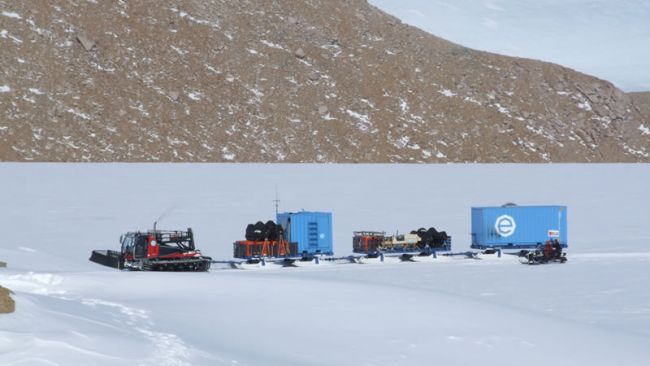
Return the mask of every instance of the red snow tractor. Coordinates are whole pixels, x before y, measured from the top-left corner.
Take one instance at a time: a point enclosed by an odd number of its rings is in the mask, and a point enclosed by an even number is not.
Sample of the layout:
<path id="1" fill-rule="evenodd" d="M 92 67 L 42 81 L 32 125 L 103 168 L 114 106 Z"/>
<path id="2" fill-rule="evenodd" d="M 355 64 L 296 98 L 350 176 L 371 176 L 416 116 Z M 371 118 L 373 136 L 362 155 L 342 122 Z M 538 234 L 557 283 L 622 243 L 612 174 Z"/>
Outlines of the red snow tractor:
<path id="1" fill-rule="evenodd" d="M 103 250 L 94 250 L 91 255 L 90 261 L 113 268 L 146 271 L 178 271 L 195 272 L 208 271 L 213 260 L 209 257 L 204 256 L 195 247 L 192 229 L 188 227 L 187 231 L 171 231 L 157 230 L 154 223 L 154 229 L 147 232 L 129 232 L 120 237 L 121 251 Z"/>

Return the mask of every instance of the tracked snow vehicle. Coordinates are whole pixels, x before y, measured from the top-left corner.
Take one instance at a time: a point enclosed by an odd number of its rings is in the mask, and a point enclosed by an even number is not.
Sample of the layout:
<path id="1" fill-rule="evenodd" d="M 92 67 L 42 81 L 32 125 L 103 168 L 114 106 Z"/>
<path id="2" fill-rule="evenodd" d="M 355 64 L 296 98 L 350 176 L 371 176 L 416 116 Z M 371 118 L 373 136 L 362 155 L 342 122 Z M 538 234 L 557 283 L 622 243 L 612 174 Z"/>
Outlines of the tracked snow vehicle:
<path id="1" fill-rule="evenodd" d="M 154 223 L 154 229 L 146 232 L 129 232 L 120 237 L 121 251 L 105 250 L 94 250 L 91 255 L 90 261 L 113 268 L 146 271 L 175 271 L 200 272 L 209 270 L 212 259 L 202 255 L 200 251 L 195 248 L 193 233 L 191 227 L 184 231 L 173 231 L 157 230 Z"/>

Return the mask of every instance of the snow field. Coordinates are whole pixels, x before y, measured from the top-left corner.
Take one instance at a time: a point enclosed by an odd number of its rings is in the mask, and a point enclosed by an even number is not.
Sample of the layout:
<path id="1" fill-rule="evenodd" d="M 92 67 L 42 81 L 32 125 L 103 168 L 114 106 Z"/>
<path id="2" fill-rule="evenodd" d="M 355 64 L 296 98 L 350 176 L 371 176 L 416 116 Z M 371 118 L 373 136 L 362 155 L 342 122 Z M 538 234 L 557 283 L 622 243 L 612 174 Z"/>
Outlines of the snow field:
<path id="1" fill-rule="evenodd" d="M 319 365 L 346 364 L 379 365 L 466 364 L 507 365 L 576 365 L 644 365 L 650 353 L 647 348 L 650 333 L 650 253 L 646 228 L 650 169 L 648 165 L 450 165 L 446 166 L 334 165 L 171 165 L 108 164 L 104 165 L 2 164 L 1 222 L 4 238 L 0 256 L 10 267 L 0 270 L 0 285 L 13 289 L 18 311 L 2 317 L 0 325 L 0 365 L 114 365 L 120 363 L 139 365 Z M 120 272 L 88 261 L 91 249 L 117 249 L 119 235 L 129 230 L 148 229 L 157 218 L 160 228 L 193 228 L 203 253 L 219 259 L 230 259 L 231 242 L 242 238 L 246 223 L 273 218 L 274 184 L 278 184 L 282 209 L 326 210 L 334 212 L 334 250 L 340 257 L 350 253 L 352 230 L 408 230 L 431 225 L 451 233 L 455 252 L 469 250 L 469 207 L 514 202 L 521 204 L 567 204 L 569 212 L 569 263 L 527 267 L 508 255 L 500 260 L 442 259 L 429 263 L 333 264 L 298 268 L 272 268 L 261 270 L 223 270 L 218 266 L 209 273 L 154 273 Z"/>

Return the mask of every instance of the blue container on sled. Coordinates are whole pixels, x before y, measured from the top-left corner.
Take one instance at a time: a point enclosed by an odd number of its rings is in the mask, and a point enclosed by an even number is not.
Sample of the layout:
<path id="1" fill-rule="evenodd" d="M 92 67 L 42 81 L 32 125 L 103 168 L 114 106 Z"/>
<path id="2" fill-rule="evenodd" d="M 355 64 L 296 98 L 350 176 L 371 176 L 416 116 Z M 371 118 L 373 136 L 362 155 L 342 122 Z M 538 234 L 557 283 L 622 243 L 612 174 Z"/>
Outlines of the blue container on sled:
<path id="1" fill-rule="evenodd" d="M 333 243 L 332 214 L 328 212 L 314 212 L 303 211 L 292 213 L 288 212 L 284 213 L 278 213 L 276 222 L 284 228 L 284 239 L 291 243 L 296 243 L 298 252 L 291 255 L 294 256 L 310 256 L 319 254 L 328 255 L 333 255 Z"/>
<path id="2" fill-rule="evenodd" d="M 544 244 L 548 239 L 558 239 L 563 248 L 568 248 L 567 217 L 567 206 L 513 206 L 507 205 L 499 207 L 472 207 L 471 212 L 472 243 L 471 248 L 476 249 L 498 248 L 507 249 L 533 249 Z"/>

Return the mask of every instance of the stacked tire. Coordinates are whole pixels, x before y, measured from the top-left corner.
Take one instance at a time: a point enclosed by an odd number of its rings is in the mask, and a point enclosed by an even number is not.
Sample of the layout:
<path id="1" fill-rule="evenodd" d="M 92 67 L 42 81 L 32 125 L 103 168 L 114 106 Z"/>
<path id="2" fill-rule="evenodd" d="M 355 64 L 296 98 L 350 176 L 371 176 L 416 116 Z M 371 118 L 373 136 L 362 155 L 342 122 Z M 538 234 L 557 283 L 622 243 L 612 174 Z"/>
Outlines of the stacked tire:
<path id="1" fill-rule="evenodd" d="M 422 228 L 412 231 L 411 234 L 416 234 L 421 238 L 417 245 L 420 249 L 431 248 L 441 248 L 445 245 L 445 241 L 449 238 L 445 231 L 438 231 L 433 227 L 428 229 Z"/>
<path id="2" fill-rule="evenodd" d="M 251 241 L 277 241 L 282 235 L 282 227 L 270 220 L 265 223 L 259 220 L 257 223 L 247 225 L 245 234 L 246 240 Z"/>

